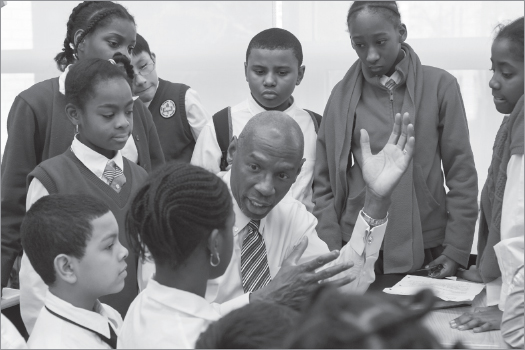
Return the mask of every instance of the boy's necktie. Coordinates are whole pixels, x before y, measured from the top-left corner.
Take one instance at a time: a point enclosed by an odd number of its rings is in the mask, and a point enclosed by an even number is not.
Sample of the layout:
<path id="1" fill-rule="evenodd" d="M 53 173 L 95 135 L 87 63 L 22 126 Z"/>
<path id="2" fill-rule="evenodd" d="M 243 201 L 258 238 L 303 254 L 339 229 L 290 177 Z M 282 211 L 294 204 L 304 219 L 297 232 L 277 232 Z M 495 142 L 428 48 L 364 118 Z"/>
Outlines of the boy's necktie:
<path id="1" fill-rule="evenodd" d="M 243 289 L 245 293 L 252 292 L 257 290 L 265 286 L 271 281 L 271 277 L 267 258 L 267 254 L 264 240 L 258 229 L 260 221 L 258 220 L 251 220 L 248 224 L 248 232 L 242 244 L 241 259 L 241 273 Z"/>
<path id="2" fill-rule="evenodd" d="M 126 181 L 125 177 L 122 170 L 117 166 L 113 160 L 109 160 L 107 164 L 103 173 L 103 175 L 108 181 L 108 183 L 112 189 L 119 193 Z"/>

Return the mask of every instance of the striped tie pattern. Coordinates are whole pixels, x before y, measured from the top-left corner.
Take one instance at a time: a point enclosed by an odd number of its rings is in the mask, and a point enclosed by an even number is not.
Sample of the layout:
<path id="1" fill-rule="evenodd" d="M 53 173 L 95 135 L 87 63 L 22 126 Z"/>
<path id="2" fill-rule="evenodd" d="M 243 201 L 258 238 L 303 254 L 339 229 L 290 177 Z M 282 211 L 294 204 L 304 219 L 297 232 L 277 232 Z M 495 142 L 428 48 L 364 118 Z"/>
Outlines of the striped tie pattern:
<path id="1" fill-rule="evenodd" d="M 263 237 L 259 232 L 259 221 L 253 220 L 248 223 L 248 233 L 244 239 L 241 254 L 241 271 L 242 283 L 245 294 L 246 293 L 255 291 L 267 285 L 271 281 L 271 277 L 269 269 L 265 244 Z"/>
<path id="2" fill-rule="evenodd" d="M 102 175 L 108 180 L 108 183 L 112 189 L 119 193 L 126 181 L 125 177 L 122 170 L 117 166 L 113 160 L 109 160 Z"/>
<path id="3" fill-rule="evenodd" d="M 390 79 L 385 83 L 385 87 L 390 90 L 391 90 L 396 86 L 396 82 L 392 79 Z"/>

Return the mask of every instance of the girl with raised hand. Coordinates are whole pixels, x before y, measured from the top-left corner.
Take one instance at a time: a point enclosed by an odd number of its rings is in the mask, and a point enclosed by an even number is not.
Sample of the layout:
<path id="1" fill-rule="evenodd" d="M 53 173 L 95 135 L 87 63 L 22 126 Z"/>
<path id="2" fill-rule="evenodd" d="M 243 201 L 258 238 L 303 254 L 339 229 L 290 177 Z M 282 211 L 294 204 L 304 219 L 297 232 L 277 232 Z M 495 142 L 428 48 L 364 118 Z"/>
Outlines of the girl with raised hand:
<path id="1" fill-rule="evenodd" d="M 117 52 L 129 58 L 135 44 L 136 28 L 134 19 L 122 5 L 107 1 L 84 1 L 74 8 L 67 23 L 67 29 L 63 50 L 55 58 L 58 67 L 63 73 L 58 77 L 37 83 L 17 96 L 10 110 L 7 123 L 8 137 L 2 161 L 1 177 L 2 209 L 1 219 L 2 241 L 2 263 L 1 282 L 2 288 L 6 286 L 14 261 L 21 250 L 19 229 L 25 212 L 26 189 L 26 177 L 40 162 L 63 153 L 72 143 L 75 128 L 66 118 L 65 80 L 71 65 L 88 58 L 111 59 Z M 123 155 L 133 162 L 137 163 L 148 172 L 164 164 L 164 158 L 156 130 L 150 113 L 140 100 L 133 104 L 133 133 L 123 149 Z"/>
<path id="2" fill-rule="evenodd" d="M 421 268 L 441 265 L 442 269 L 432 276 L 440 278 L 453 275 L 459 266 L 466 266 L 471 250 L 477 213 L 477 176 L 470 144 L 466 116 L 457 80 L 443 69 L 423 65 L 410 45 L 405 43 L 408 34 L 406 25 L 402 23 L 397 4 L 392 1 L 355 1 L 348 10 L 347 21 L 351 44 L 359 58 L 351 67 L 345 76 L 334 88 L 327 104 L 318 136 L 316 164 L 314 174 L 314 215 L 318 218 L 317 232 L 331 249 L 338 249 L 348 241 L 365 199 L 365 184 L 363 178 L 359 131 L 366 128 L 370 133 L 372 153 L 377 153 L 388 140 L 397 113 L 408 113 L 417 135 L 414 159 L 393 193 L 383 247 L 376 264 L 376 273 L 404 273 Z M 445 179 L 449 192 L 444 191 Z"/>

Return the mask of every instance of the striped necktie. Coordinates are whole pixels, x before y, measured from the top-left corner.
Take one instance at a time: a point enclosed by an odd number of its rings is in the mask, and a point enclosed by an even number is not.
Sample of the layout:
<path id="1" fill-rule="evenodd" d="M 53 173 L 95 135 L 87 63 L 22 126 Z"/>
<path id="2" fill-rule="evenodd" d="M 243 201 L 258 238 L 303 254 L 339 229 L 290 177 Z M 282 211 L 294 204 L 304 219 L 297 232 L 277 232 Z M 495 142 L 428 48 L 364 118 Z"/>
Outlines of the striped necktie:
<path id="1" fill-rule="evenodd" d="M 385 84 L 384 86 L 388 89 L 391 90 L 397 85 L 396 83 L 393 79 L 389 79 Z"/>
<path id="2" fill-rule="evenodd" d="M 271 277 L 269 269 L 265 244 L 264 240 L 258 229 L 260 221 L 253 220 L 248 223 L 248 232 L 243 242 L 241 254 L 241 273 L 243 289 L 245 293 L 252 292 L 257 290 L 265 286 L 271 281 Z"/>
<path id="3" fill-rule="evenodd" d="M 113 160 L 109 160 L 107 164 L 103 173 L 103 175 L 108 181 L 108 183 L 112 189 L 119 193 L 126 181 L 125 177 L 122 170 L 117 166 Z"/>

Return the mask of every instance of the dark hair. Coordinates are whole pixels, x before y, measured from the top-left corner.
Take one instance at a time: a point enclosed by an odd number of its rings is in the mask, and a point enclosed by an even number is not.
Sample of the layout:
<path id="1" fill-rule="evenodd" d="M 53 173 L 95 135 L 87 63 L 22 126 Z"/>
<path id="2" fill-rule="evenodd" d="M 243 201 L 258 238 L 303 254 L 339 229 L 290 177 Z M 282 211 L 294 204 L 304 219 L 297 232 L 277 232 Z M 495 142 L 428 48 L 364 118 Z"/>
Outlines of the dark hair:
<path id="1" fill-rule="evenodd" d="M 524 57 L 524 18 L 523 16 L 519 18 L 506 25 L 500 23 L 496 28 L 497 34 L 494 41 L 498 40 L 507 39 L 510 43 L 510 51 L 513 56 L 523 61 Z"/>
<path id="2" fill-rule="evenodd" d="M 148 42 L 144 39 L 144 37 L 137 33 L 136 36 L 136 42 L 133 51 L 133 55 L 137 55 L 143 52 L 147 52 L 149 54 L 150 58 L 152 58 L 151 53 Z"/>
<path id="3" fill-rule="evenodd" d="M 358 13 L 364 10 L 370 11 L 371 13 L 378 14 L 382 15 L 388 20 L 397 28 L 401 23 L 401 18 L 396 1 L 354 1 L 351 6 L 348 12 L 347 17 L 347 25 L 349 29 L 350 23 L 355 17 Z"/>
<path id="4" fill-rule="evenodd" d="M 58 53 L 54 59 L 59 70 L 63 71 L 70 64 L 75 62 L 74 54 L 75 54 L 79 43 L 89 34 L 98 27 L 106 25 L 114 18 L 120 18 L 131 21 L 135 25 L 134 19 L 122 5 L 109 1 L 84 1 L 75 7 L 69 17 L 67 24 L 67 30 L 65 39 L 64 39 L 62 52 Z M 74 35 L 80 29 L 84 30 L 75 46 Z M 70 45 L 74 46 L 72 49 Z"/>
<path id="5" fill-rule="evenodd" d="M 214 174 L 200 167 L 180 162 L 170 162 L 149 176 L 145 183 L 135 196 L 126 217 L 126 229 L 132 249 L 144 259 L 148 249 L 156 263 L 176 268 L 190 256 L 200 243 L 206 240 L 213 229 L 224 229 L 232 208 L 232 199 L 226 184 Z"/>
<path id="6" fill-rule="evenodd" d="M 293 52 L 298 61 L 298 65 L 301 66 L 303 61 L 303 53 L 301 44 L 297 37 L 287 30 L 279 28 L 271 28 L 262 31 L 253 37 L 248 46 L 246 54 L 246 62 L 247 62 L 252 49 L 284 50 L 288 49 L 292 49 Z"/>
<path id="7" fill-rule="evenodd" d="M 115 64 L 107 60 L 97 58 L 87 59 L 80 61 L 71 67 L 65 79 L 65 91 L 66 101 L 82 108 L 89 97 L 95 95 L 95 86 L 102 81 L 107 81 L 111 79 L 125 79 L 130 85 L 130 89 L 134 77 L 133 68 L 128 58 L 122 54 L 116 53 L 112 59 Z"/>
<path id="8" fill-rule="evenodd" d="M 354 295 L 350 296 L 342 293 L 333 287 L 321 286 L 313 294 L 309 303 L 305 305 L 305 309 L 296 327 L 284 344 L 285 348 L 436 348 L 442 347 L 426 327 L 421 324 L 422 317 L 431 310 L 434 303 L 434 297 L 431 291 L 425 290 L 412 297 L 408 305 L 401 305 L 395 298 L 381 294 Z"/>
<path id="9" fill-rule="evenodd" d="M 229 349 L 282 348 L 284 339 L 292 330 L 299 316 L 298 312 L 286 306 L 276 303 L 260 301 L 252 303 L 231 312 L 217 321 L 209 325 L 206 331 L 201 334 L 195 345 L 196 349 Z"/>
<path id="10" fill-rule="evenodd" d="M 20 230 L 23 249 L 33 267 L 47 285 L 53 284 L 56 279 L 54 264 L 54 259 L 60 254 L 65 254 L 80 259 L 84 256 L 87 241 L 92 237 L 92 229 L 91 221 L 102 216 L 110 211 L 109 207 L 101 200 L 88 195 L 52 194 L 41 198 L 33 204 L 24 217 Z"/>

